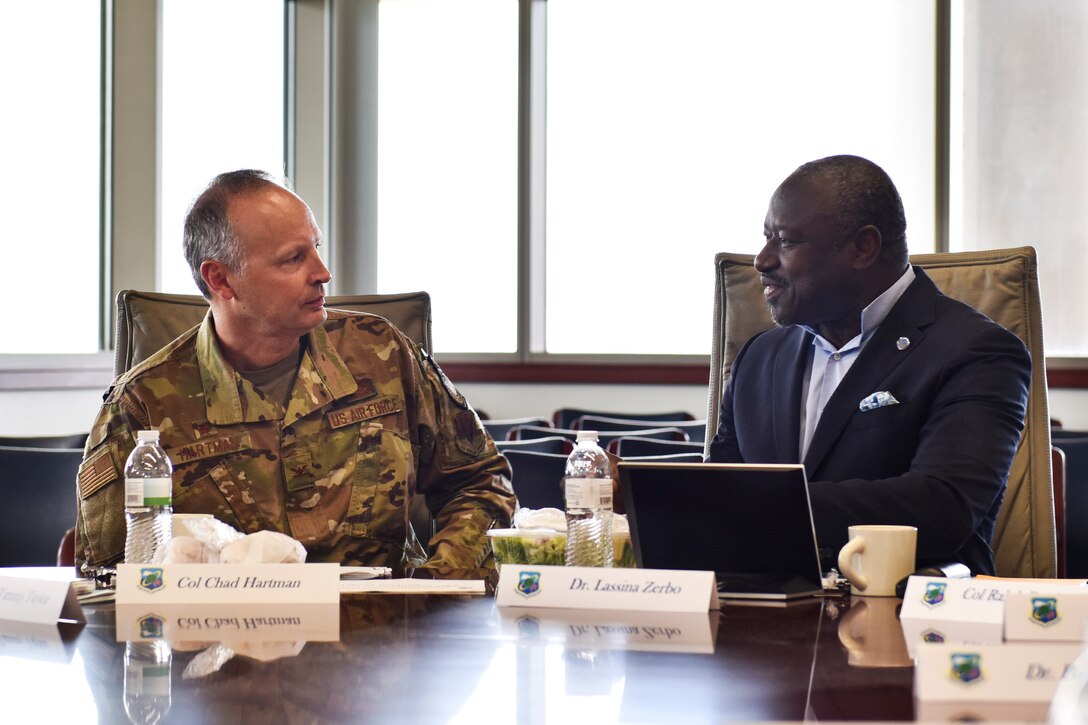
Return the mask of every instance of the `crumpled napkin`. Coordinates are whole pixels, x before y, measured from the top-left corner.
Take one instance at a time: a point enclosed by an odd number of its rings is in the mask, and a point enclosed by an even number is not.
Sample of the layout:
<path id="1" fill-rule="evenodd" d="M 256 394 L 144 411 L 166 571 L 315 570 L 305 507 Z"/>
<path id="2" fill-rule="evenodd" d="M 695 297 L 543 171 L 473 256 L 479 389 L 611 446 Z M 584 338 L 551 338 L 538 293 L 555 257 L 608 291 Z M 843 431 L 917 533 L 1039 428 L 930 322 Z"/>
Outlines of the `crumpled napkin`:
<path id="1" fill-rule="evenodd" d="M 224 546 L 220 553 L 220 562 L 226 564 L 287 563 L 304 563 L 306 558 L 306 550 L 299 541 L 278 532 L 264 530 L 243 537 Z"/>
<path id="2" fill-rule="evenodd" d="M 513 527 L 519 529 L 549 529 L 553 531 L 566 532 L 567 528 L 565 512 L 555 508 L 547 508 L 535 509 L 521 508 L 513 514 Z M 629 524 L 625 515 L 612 513 L 612 528 L 613 534 L 624 534 L 629 533 Z"/>
<path id="3" fill-rule="evenodd" d="M 305 645 L 306 641 L 276 642 L 242 642 L 216 643 L 199 653 L 189 662 L 182 674 L 183 680 L 189 680 L 203 678 L 218 671 L 229 661 L 236 656 L 243 656 L 263 662 L 270 662 L 281 658 L 297 656 Z"/>
<path id="4" fill-rule="evenodd" d="M 222 563 L 226 564 L 281 563 L 304 563 L 306 558 L 306 550 L 299 541 L 280 533 L 266 530 L 247 535 L 237 531 L 230 526 L 213 518 L 188 520 L 187 527 L 193 536 L 180 536 L 173 538 L 167 548 L 163 559 L 163 563 Z"/>

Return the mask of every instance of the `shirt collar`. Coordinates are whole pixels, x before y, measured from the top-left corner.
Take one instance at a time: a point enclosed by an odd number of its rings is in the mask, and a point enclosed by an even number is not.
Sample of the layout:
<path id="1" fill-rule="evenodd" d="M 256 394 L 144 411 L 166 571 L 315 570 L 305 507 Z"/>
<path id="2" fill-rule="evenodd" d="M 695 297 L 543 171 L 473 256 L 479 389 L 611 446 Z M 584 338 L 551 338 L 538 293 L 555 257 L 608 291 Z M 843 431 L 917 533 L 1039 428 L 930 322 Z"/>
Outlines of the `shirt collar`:
<path id="1" fill-rule="evenodd" d="M 915 279 L 916 275 L 912 266 L 908 264 L 903 274 L 890 286 L 861 311 L 861 330 L 860 334 L 845 344 L 839 351 L 843 351 L 864 345 L 887 316 L 891 310 Z M 814 345 L 832 352 L 836 351 L 833 345 L 820 335 L 816 329 L 808 325 L 802 325 L 803 329 L 814 335 Z"/>

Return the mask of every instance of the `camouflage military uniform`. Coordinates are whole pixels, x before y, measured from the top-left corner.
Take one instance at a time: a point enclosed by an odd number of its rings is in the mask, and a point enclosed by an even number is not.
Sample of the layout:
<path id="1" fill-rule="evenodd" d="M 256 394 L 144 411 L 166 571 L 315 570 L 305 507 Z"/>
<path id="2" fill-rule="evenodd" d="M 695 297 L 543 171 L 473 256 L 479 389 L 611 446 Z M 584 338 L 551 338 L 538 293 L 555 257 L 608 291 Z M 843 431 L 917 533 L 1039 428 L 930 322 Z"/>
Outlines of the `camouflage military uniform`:
<path id="1" fill-rule="evenodd" d="M 514 501 L 508 482 L 509 469 L 471 408 L 426 353 L 385 320 L 373 315 L 330 310 L 328 319 L 305 337 L 301 361 L 288 405 L 266 399 L 221 357 L 210 312 L 204 322 L 113 382 L 91 432 L 78 478 L 77 563 L 110 564 L 122 558 L 125 538 L 123 468 L 138 429 L 156 428 L 174 466 L 174 512 L 209 513 L 247 533 L 269 528 L 292 536 L 305 545 L 309 561 L 333 561 L 355 565 L 398 565 L 418 563 L 425 557 L 412 532 L 408 514 L 414 492 L 422 492 L 437 522 L 428 565 L 461 568 L 479 567 L 490 553 L 484 530 L 508 524 Z"/>

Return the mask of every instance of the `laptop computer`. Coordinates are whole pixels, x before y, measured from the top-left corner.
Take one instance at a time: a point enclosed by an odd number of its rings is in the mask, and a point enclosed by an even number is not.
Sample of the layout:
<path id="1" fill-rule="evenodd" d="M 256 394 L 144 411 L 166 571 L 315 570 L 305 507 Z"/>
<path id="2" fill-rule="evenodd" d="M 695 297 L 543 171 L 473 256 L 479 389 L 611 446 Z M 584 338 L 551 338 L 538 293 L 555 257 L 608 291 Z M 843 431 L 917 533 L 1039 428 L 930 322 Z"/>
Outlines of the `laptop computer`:
<path id="1" fill-rule="evenodd" d="M 802 465 L 771 465 L 643 462 L 625 461 L 619 464 L 620 486 L 630 526 L 633 549 L 637 565 L 642 568 L 715 571 L 721 598 L 790 599 L 813 595 L 822 591 L 821 574 L 805 471 Z"/>

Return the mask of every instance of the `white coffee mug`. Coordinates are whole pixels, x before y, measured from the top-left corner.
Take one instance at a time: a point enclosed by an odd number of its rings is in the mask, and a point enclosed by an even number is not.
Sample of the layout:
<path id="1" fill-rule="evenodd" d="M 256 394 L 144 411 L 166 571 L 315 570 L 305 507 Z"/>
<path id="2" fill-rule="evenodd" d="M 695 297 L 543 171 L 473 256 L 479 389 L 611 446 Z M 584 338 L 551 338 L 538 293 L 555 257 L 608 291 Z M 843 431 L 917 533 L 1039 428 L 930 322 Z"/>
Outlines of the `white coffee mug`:
<path id="1" fill-rule="evenodd" d="M 915 570 L 917 529 L 911 526 L 889 525 L 857 525 L 849 527 L 849 541 L 841 550 L 838 557 L 839 572 L 851 582 L 851 594 L 865 596 L 894 596 L 896 584 Z"/>

